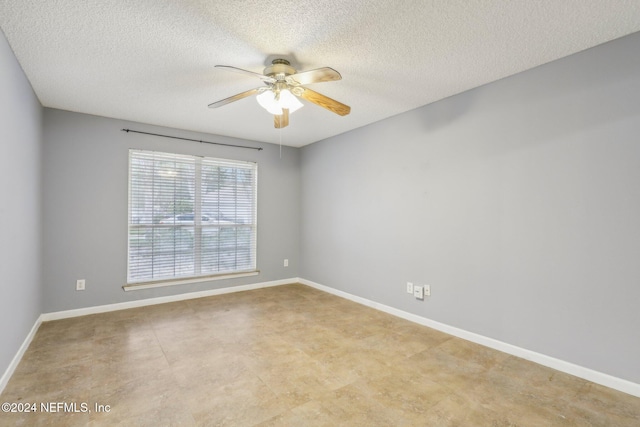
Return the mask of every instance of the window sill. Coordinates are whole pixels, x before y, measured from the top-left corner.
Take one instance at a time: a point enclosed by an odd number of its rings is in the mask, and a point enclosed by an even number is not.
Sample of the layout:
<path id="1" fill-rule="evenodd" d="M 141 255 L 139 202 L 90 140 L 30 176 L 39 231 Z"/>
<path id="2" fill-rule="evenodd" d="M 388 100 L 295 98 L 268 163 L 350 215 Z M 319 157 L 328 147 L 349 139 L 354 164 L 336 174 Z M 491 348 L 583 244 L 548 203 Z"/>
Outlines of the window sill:
<path id="1" fill-rule="evenodd" d="M 132 283 L 122 286 L 124 291 L 130 291 L 154 288 L 171 286 L 196 283 L 233 278 L 255 276 L 259 274 L 259 270 L 253 271 L 235 273 L 231 273 L 216 275 L 196 277 L 180 279 L 173 279 L 160 281 L 146 282 Z"/>

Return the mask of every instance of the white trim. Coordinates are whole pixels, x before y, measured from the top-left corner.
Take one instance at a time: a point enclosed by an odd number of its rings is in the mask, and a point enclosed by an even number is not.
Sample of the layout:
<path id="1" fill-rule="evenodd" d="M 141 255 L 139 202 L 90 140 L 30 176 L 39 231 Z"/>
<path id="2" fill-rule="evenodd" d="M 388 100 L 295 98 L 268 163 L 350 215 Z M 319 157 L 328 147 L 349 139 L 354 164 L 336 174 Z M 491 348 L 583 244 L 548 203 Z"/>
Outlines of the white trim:
<path id="1" fill-rule="evenodd" d="M 0 393 L 2 393 L 34 337 L 38 329 L 43 322 L 107 312 L 139 307 L 192 299 L 243 291 L 296 283 L 301 279 L 295 278 L 278 280 L 210 290 L 180 294 L 177 295 L 145 299 L 105 305 L 56 312 L 44 313 L 39 316 L 23 343 L 0 379 Z"/>
<path id="2" fill-rule="evenodd" d="M 174 295 L 168 296 L 144 299 L 91 307 L 56 312 L 44 313 L 41 317 L 42 321 L 49 321 L 75 317 L 120 310 L 186 300 L 243 291 L 289 284 L 298 282 L 298 278 L 285 279 L 223 288 Z"/>
<path id="3" fill-rule="evenodd" d="M 258 271 L 249 271 L 251 272 L 232 273 L 209 276 L 196 277 L 181 279 L 161 281 L 152 282 L 130 283 L 123 286 L 122 287 L 124 291 L 129 291 L 171 286 L 211 281 L 233 278 L 256 276 L 261 272 Z"/>
<path id="4" fill-rule="evenodd" d="M 410 313 L 323 285 L 299 277 L 297 282 L 317 289 L 396 316 L 449 334 L 496 350 L 528 360 L 553 369 L 632 395 L 640 398 L 640 384 L 635 383 L 597 371 L 533 351 L 448 325 L 420 316 Z"/>
<path id="5" fill-rule="evenodd" d="M 23 356 L 33 339 L 38 329 L 42 322 L 42 314 L 36 320 L 33 326 L 14 357 L 9 365 L 0 379 L 0 395 L 4 390 L 15 370 L 19 364 Z"/>
<path id="6" fill-rule="evenodd" d="M 0 380 L 0 394 L 3 391 L 42 322 L 138 307 L 192 299 L 210 296 L 296 283 L 300 283 L 317 289 L 393 315 L 449 334 L 475 343 L 540 364 L 640 398 L 640 384 L 635 383 L 526 349 L 435 321 L 335 289 L 301 278 L 289 278 L 280 280 L 188 293 L 92 307 L 57 312 L 43 313 L 37 320 Z"/>

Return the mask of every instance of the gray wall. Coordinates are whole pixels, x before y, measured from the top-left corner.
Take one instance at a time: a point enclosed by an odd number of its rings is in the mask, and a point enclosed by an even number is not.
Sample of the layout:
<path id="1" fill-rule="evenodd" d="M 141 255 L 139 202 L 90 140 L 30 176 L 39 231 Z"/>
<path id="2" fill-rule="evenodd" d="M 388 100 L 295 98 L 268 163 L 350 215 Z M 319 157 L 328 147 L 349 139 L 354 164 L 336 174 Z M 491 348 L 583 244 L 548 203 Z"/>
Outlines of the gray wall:
<path id="1" fill-rule="evenodd" d="M 302 149 L 302 188 L 301 277 L 437 321 L 625 379 L 640 383 L 640 170 L 640 37 L 639 33 L 307 147 Z M 421 303 L 405 293 L 405 282 L 430 283 L 433 297 Z"/>
<path id="2" fill-rule="evenodd" d="M 298 277 L 300 212 L 299 149 L 283 147 L 281 159 L 278 145 L 267 144 L 164 128 L 51 109 L 44 109 L 44 133 L 45 137 L 43 170 L 44 176 L 44 312 L 50 312 L 261 282 Z M 258 162 L 258 245 L 257 262 L 260 275 L 256 276 L 126 292 L 121 287 L 126 283 L 127 252 L 128 152 L 129 148 L 135 148 L 252 161 Z M 209 141 L 263 147 L 263 151 L 248 150 L 121 132 L 125 128 Z M 86 291 L 75 291 L 76 279 L 86 279 Z M 289 267 L 283 268 L 283 258 L 289 258 Z"/>
<path id="3" fill-rule="evenodd" d="M 4 373 L 41 313 L 41 167 L 41 124 L 42 108 L 5 38 L 4 34 L 0 32 L 0 261 L 0 326 L 0 376 Z"/>
<path id="4" fill-rule="evenodd" d="M 299 276 L 457 327 L 640 383 L 636 360 L 640 360 L 640 282 L 640 143 L 640 60 L 636 54 L 640 35 L 634 35 L 299 150 L 283 146 L 281 159 L 277 146 L 157 127 L 49 109 L 42 110 L 4 38 L 0 36 L 0 228 L 0 278 L 0 324 L 12 326 L 0 331 L 0 371 L 4 371 L 41 312 L 49 312 Z M 259 165 L 259 276 L 125 293 L 120 287 L 126 282 L 127 155 L 129 147 L 257 161 Z M 122 127 L 194 138 L 263 146 L 264 152 L 250 151 L 122 133 Z M 405 282 L 431 283 L 433 297 L 420 303 L 404 292 Z M 74 291 L 77 278 L 87 279 L 87 291 Z M 282 266 L 283 257 L 291 260 L 288 269 Z"/>

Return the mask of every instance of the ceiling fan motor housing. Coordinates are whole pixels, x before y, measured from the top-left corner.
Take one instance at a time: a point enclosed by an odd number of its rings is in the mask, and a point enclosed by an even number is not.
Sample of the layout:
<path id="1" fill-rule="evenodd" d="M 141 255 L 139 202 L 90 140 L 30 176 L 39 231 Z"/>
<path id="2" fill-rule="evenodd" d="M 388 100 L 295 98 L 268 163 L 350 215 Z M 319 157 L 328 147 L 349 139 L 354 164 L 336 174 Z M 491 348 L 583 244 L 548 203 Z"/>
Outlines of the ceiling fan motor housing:
<path id="1" fill-rule="evenodd" d="M 290 66 L 290 62 L 284 59 L 273 59 L 272 64 L 264 69 L 264 74 L 271 77 L 275 78 L 277 80 L 284 80 L 285 77 L 297 73 L 294 67 Z"/>

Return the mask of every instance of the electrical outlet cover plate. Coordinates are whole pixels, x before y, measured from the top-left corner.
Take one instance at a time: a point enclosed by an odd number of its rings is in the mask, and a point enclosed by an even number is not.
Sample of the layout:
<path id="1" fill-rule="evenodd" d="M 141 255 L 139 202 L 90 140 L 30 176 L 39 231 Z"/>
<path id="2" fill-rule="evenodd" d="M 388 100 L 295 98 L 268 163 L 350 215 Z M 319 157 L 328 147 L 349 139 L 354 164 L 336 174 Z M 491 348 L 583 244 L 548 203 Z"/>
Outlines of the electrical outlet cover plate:
<path id="1" fill-rule="evenodd" d="M 414 286 L 414 297 L 421 300 L 424 299 L 423 287 L 421 286 Z"/>
<path id="2" fill-rule="evenodd" d="M 85 290 L 85 279 L 78 279 L 76 285 L 76 290 Z"/>
<path id="3" fill-rule="evenodd" d="M 412 294 L 414 293 L 414 286 L 412 282 L 407 282 L 407 293 Z"/>
<path id="4" fill-rule="evenodd" d="M 427 297 L 425 296 L 430 296 L 431 294 L 430 289 L 430 285 L 424 285 L 424 296 Z"/>

